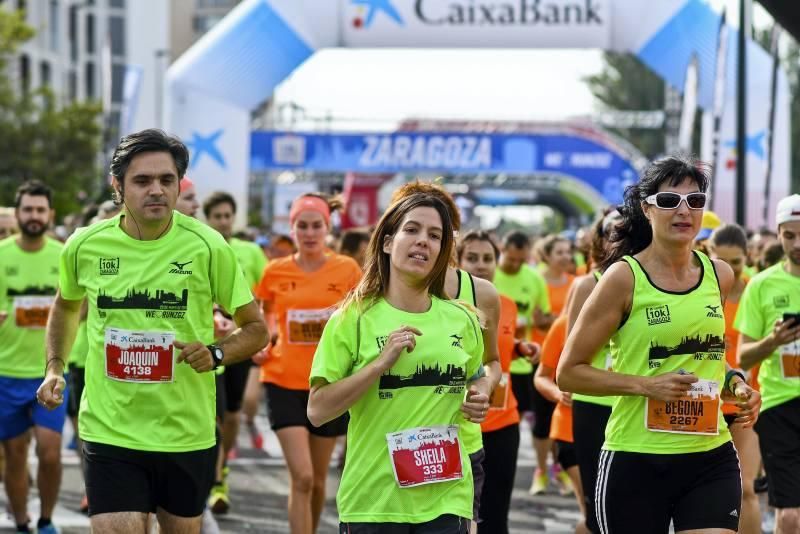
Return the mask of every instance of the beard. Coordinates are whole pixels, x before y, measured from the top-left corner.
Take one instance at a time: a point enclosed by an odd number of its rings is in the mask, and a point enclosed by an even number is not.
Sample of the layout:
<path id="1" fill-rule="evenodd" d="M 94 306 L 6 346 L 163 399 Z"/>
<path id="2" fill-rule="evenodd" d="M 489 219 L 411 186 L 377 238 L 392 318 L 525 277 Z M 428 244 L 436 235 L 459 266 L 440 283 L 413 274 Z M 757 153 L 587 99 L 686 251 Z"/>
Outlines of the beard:
<path id="1" fill-rule="evenodd" d="M 794 251 L 790 252 L 786 256 L 790 262 L 796 266 L 800 266 L 800 252 Z"/>
<path id="2" fill-rule="evenodd" d="M 37 238 L 42 236 L 48 229 L 48 225 L 33 221 L 27 222 L 19 225 L 21 233 L 27 237 L 32 238 Z"/>

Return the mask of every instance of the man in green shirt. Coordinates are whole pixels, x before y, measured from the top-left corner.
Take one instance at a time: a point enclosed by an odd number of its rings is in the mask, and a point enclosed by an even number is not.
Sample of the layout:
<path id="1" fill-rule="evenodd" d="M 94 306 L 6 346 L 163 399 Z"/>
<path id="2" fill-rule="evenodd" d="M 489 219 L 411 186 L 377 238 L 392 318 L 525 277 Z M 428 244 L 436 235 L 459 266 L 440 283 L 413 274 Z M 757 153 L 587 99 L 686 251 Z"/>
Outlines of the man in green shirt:
<path id="1" fill-rule="evenodd" d="M 266 345 L 267 330 L 232 250 L 220 235 L 194 219 L 174 211 L 181 181 L 190 157 L 184 144 L 159 130 L 146 130 L 124 137 L 115 150 L 111 165 L 112 185 L 124 211 L 112 219 L 99 222 L 73 235 L 61 253 L 60 284 L 46 332 L 47 375 L 37 394 L 39 402 L 51 409 L 63 404 L 63 369 L 77 330 L 81 300 L 85 297 L 89 303 L 87 318 L 88 352 L 85 367 L 86 387 L 81 401 L 79 424 L 84 447 L 86 486 L 93 532 L 146 533 L 148 514 L 156 512 L 162 531 L 199 533 L 202 512 L 214 477 L 215 449 L 215 397 L 214 374 L 207 371 L 245 359 Z M 213 303 L 229 311 L 240 327 L 213 345 Z"/>
<path id="2" fill-rule="evenodd" d="M 760 363 L 759 379 L 763 401 L 760 417 L 754 428 L 757 432 L 768 481 L 769 504 L 776 508 L 776 533 L 800 532 L 800 195 L 795 194 L 780 200 L 776 210 L 776 221 L 779 237 L 786 259 L 753 277 L 745 288 L 735 321 L 735 327 L 741 334 L 740 361 L 743 368 L 748 369 Z"/>
<path id="3" fill-rule="evenodd" d="M 61 436 L 66 414 L 63 406 L 51 413 L 35 403 L 35 394 L 44 376 L 44 354 L 45 326 L 58 284 L 58 266 L 61 244 L 45 235 L 52 219 L 51 190 L 41 182 L 31 181 L 20 186 L 15 197 L 15 216 L 21 234 L 0 241 L 0 310 L 5 319 L 0 318 L 0 434 L 6 458 L 4 483 L 18 532 L 29 532 L 27 511 L 28 483 L 27 459 L 32 427 L 37 444 L 38 472 L 37 479 L 42 508 L 37 531 L 45 533 L 55 533 L 51 519 L 60 488 L 62 469 L 60 456 Z"/>
<path id="4" fill-rule="evenodd" d="M 202 209 L 209 226 L 221 234 L 233 250 L 241 267 L 248 286 L 254 291 L 260 280 L 267 262 L 265 255 L 259 246 L 254 243 L 233 237 L 233 229 L 237 207 L 233 196 L 223 191 L 212 192 L 204 201 Z M 251 371 L 257 375 L 258 370 L 248 359 L 234 365 L 226 367 L 223 374 L 217 380 L 218 394 L 223 396 L 224 414 L 218 414 L 222 422 L 222 440 L 225 457 L 235 448 L 243 400 Z M 221 465 L 209 502 L 214 513 L 227 513 L 230 505 L 230 500 L 227 482 L 224 477 L 223 466 Z M 225 392 L 219 392 L 221 387 Z"/>

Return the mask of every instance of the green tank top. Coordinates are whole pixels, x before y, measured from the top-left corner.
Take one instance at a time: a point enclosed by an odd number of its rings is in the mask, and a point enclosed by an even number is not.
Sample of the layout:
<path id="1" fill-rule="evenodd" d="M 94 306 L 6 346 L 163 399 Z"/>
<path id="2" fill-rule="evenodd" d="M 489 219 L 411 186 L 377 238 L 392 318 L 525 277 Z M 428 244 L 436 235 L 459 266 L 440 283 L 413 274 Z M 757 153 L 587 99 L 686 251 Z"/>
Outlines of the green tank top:
<path id="1" fill-rule="evenodd" d="M 610 407 L 614 404 L 615 397 L 611 396 L 599 396 L 587 395 L 575 393 L 572 397 L 574 401 L 584 402 L 602 406 Z M 609 344 L 608 344 L 599 351 L 594 356 L 591 363 L 592 367 L 603 370 L 611 370 L 611 357 Z M 599 281 L 601 274 L 595 270 L 594 275 L 597 281 Z"/>
<path id="2" fill-rule="evenodd" d="M 464 447 L 467 454 L 472 454 L 482 449 L 483 445 L 481 428 L 479 424 L 474 423 L 465 420 L 461 425 L 461 435 Z M 477 300 L 473 278 L 471 274 L 461 269 L 456 270 L 459 285 L 458 292 L 455 299 L 469 304 L 477 308 Z"/>
<path id="3" fill-rule="evenodd" d="M 637 260 L 628 256 L 624 258 L 634 274 L 633 300 L 630 314 L 611 339 L 612 365 L 615 372 L 648 377 L 673 372 L 692 373 L 700 379 L 688 396 L 679 401 L 665 403 L 638 396 L 620 396 L 615 398 L 610 419 L 606 428 L 604 450 L 660 454 L 675 454 L 707 451 L 720 446 L 731 439 L 721 411 L 720 395 L 724 383 L 725 369 L 724 319 L 718 280 L 711 260 L 702 253 L 694 252 L 701 265 L 701 274 L 698 284 L 685 292 L 670 292 L 657 287 Z"/>

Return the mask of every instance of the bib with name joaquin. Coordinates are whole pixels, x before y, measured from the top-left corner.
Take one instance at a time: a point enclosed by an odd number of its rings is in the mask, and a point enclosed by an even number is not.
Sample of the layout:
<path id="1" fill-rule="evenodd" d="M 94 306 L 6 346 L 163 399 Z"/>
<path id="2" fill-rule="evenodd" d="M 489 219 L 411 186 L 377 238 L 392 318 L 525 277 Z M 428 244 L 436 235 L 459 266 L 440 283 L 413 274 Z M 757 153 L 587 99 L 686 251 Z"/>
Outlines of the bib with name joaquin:
<path id="1" fill-rule="evenodd" d="M 105 371 L 108 378 L 119 381 L 141 383 L 157 383 L 172 382 L 174 378 L 174 333 L 168 332 L 135 332 L 113 328 L 108 328 L 105 332 Z"/>
<path id="2" fill-rule="evenodd" d="M 390 457 L 396 481 L 399 487 L 405 488 L 428 484 L 444 482 L 461 479 L 463 474 L 457 425 L 420 427 L 392 433 L 386 435 Z"/>
<path id="3" fill-rule="evenodd" d="M 715 435 L 719 434 L 718 425 L 720 397 L 719 392 L 719 384 L 714 381 L 701 379 L 691 385 L 690 390 L 681 399 L 674 401 L 661 401 L 647 398 L 646 427 L 649 431 L 688 434 L 698 434 Z"/>

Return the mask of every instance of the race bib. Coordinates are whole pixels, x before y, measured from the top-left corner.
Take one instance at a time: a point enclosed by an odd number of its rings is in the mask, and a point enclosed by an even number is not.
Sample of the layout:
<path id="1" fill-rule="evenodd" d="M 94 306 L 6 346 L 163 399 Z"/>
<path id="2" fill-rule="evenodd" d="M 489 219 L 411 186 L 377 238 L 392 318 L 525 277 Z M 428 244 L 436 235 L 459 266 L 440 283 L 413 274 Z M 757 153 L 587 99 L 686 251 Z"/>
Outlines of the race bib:
<path id="1" fill-rule="evenodd" d="M 457 425 L 422 427 L 386 434 L 395 479 L 399 487 L 406 488 L 426 484 L 437 483 L 461 479 L 463 475 Z"/>
<path id="2" fill-rule="evenodd" d="M 782 375 L 786 379 L 795 379 L 800 378 L 800 343 L 794 342 L 783 346 L 779 349 Z"/>
<path id="3" fill-rule="evenodd" d="M 125 382 L 148 383 L 155 383 L 172 382 L 174 378 L 174 333 L 168 332 L 133 332 L 119 329 L 109 328 L 105 332 L 105 366 L 106 376 L 111 379 Z"/>
<path id="4" fill-rule="evenodd" d="M 14 298 L 13 303 L 16 326 L 22 328 L 28 328 L 37 329 L 46 327 L 49 312 L 54 302 L 54 296 L 19 296 Z"/>
<path id="5" fill-rule="evenodd" d="M 287 314 L 288 332 L 288 342 L 294 344 L 318 344 L 321 338 L 324 327 L 334 311 L 334 307 L 325 309 L 309 310 L 288 310 Z"/>
<path id="6" fill-rule="evenodd" d="M 698 435 L 718 435 L 719 407 L 720 403 L 719 384 L 712 380 L 701 380 L 691 385 L 690 391 L 683 397 L 676 401 L 660 401 L 652 399 L 647 399 L 646 428 L 651 431 Z"/>
<path id="7" fill-rule="evenodd" d="M 510 386 L 510 377 L 509 373 L 503 373 L 499 382 L 493 392 L 490 402 L 489 410 L 504 410 L 507 408 Z"/>

